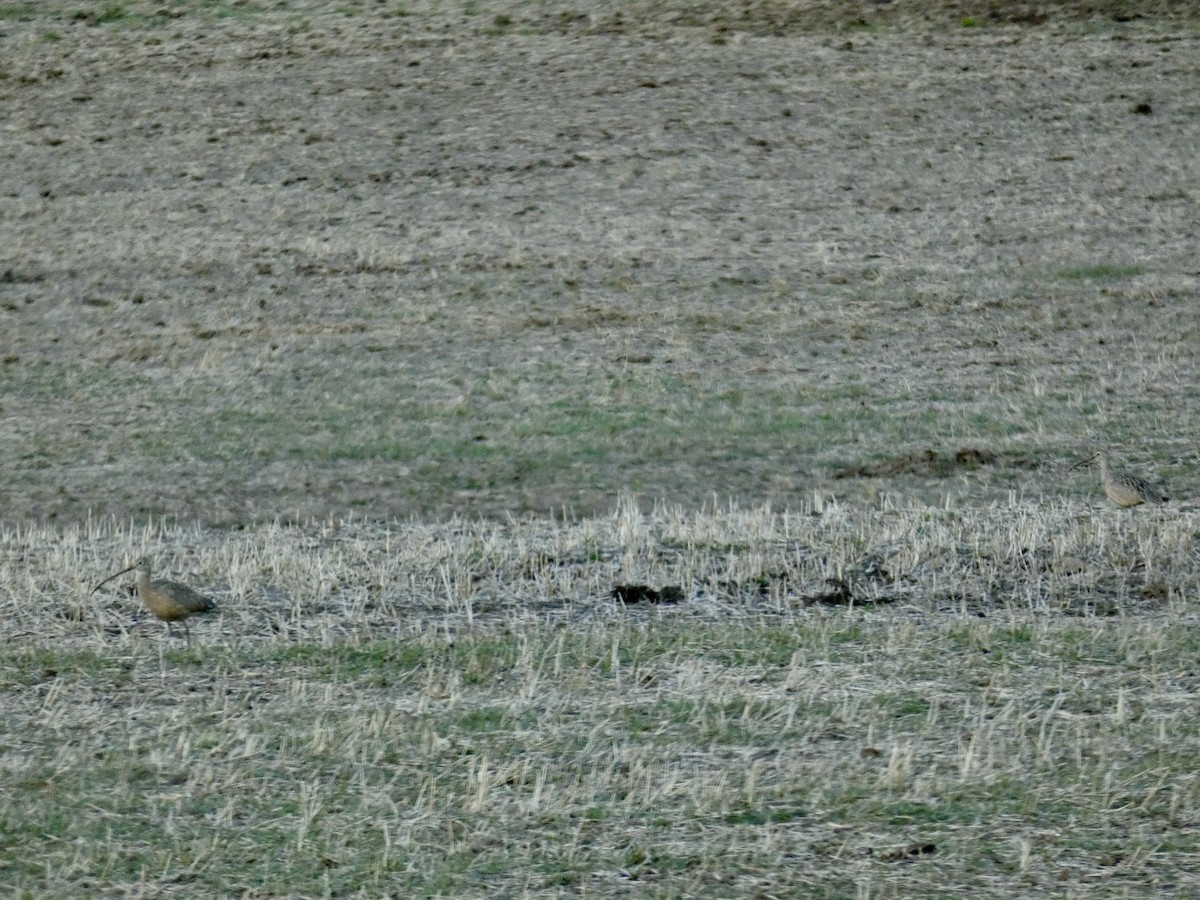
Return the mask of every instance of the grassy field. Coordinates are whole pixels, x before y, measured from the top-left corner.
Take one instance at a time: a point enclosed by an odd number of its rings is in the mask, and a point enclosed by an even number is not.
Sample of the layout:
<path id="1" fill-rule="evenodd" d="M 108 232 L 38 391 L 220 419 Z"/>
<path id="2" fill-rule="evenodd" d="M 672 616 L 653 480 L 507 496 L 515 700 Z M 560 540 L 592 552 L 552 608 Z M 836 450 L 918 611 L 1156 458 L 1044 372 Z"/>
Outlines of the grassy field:
<path id="1" fill-rule="evenodd" d="M 1190 894 L 1199 889 L 1200 783 L 1197 779 L 1196 512 L 1092 510 L 1075 505 L 850 511 L 831 503 L 816 511 L 638 509 L 630 500 L 606 517 L 570 522 L 278 525 L 240 534 L 177 526 L 28 529 L 0 534 L 4 648 L 0 879 L 17 895 L 202 896 L 951 896 Z M 191 646 L 137 613 L 137 601 L 114 587 L 88 598 L 89 585 L 145 546 L 160 548 L 163 567 L 220 600 L 221 618 L 194 621 Z M 667 602 L 616 603 L 610 592 L 641 585 L 667 595 Z"/>
<path id="2" fill-rule="evenodd" d="M 1196 102 L 1197 16 L 1184 4 L 728 3 L 473 0 L 463 3 L 47 2 L 0 4 L 0 728 L 0 893 L 18 897 L 719 897 L 1130 896 L 1200 894 L 1196 460 L 1200 104 Z M 125 581 L 92 585 L 146 553 L 157 569 L 216 598 L 220 616 L 192 620 L 190 645 L 147 616 Z M 1170 506 L 1121 510 L 1104 505 L 1095 470 L 1070 468 L 1097 442 L 1168 488 Z"/>
<path id="3" fill-rule="evenodd" d="M 1086 10 L 1042 26 L 963 27 L 956 7 L 905 2 L 829 20 L 839 5 L 762 5 L 729 22 L 718 4 L 343 4 L 122 4 L 123 16 L 96 23 L 69 2 L 3 6 L 0 259 L 2 519 L 77 522 L 90 512 L 140 520 L 164 515 L 223 527 L 348 515 L 372 519 L 609 513 L 619 492 L 693 507 L 715 497 L 793 508 L 818 488 L 854 503 L 897 492 L 932 503 L 1006 501 L 1008 495 L 1086 497 L 1091 482 L 1063 475 L 1091 438 L 1112 442 L 1177 488 L 1193 491 L 1197 444 L 1178 416 L 1197 404 L 1196 207 L 1200 129 L 1194 94 L 1195 21 L 1161 14 L 1129 22 Z"/>

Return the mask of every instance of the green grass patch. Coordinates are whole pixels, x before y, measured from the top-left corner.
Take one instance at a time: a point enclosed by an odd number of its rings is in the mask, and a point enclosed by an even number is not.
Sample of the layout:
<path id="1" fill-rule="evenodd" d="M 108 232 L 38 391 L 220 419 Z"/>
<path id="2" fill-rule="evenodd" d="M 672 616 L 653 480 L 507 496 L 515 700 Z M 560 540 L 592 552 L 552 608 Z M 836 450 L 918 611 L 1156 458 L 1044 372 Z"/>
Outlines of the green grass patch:
<path id="1" fill-rule="evenodd" d="M 0 20 L 27 21 L 35 19 L 43 10 L 40 3 L 28 2 L 21 3 L 0 4 Z"/>

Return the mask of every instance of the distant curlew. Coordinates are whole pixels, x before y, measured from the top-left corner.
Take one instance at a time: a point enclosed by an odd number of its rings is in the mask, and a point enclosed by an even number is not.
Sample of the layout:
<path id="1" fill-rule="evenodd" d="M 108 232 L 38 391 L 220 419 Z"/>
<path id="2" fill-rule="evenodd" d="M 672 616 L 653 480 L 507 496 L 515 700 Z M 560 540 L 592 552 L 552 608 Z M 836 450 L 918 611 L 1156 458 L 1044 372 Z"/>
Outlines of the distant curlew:
<path id="1" fill-rule="evenodd" d="M 154 616 L 166 623 L 170 635 L 172 622 L 182 622 L 190 644 L 190 632 L 186 620 L 193 615 L 215 611 L 217 607 L 214 601 L 177 582 L 166 580 L 151 580 L 151 566 L 148 558 L 141 558 L 132 565 L 105 579 L 93 588 L 93 593 L 108 582 L 134 569 L 137 573 L 136 585 L 138 596 Z"/>
<path id="2" fill-rule="evenodd" d="M 1119 469 L 1114 470 L 1108 452 L 1100 449 L 1087 459 L 1071 467 L 1073 469 L 1098 459 L 1102 485 L 1108 498 L 1120 507 L 1132 507 L 1146 502 L 1163 503 L 1167 502 L 1168 498 L 1160 487 L 1140 477 Z"/>

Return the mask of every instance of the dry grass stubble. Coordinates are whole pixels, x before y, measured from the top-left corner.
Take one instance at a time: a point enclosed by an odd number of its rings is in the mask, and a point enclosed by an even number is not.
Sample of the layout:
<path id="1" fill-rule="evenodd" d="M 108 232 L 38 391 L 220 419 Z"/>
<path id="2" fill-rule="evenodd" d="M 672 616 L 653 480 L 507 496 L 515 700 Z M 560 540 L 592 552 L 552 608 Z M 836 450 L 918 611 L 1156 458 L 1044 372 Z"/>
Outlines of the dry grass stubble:
<path id="1" fill-rule="evenodd" d="M 1089 896 L 1196 890 L 1196 615 L 1190 607 L 1198 517 L 1193 511 L 1088 509 L 1074 504 L 953 509 L 883 507 L 871 513 L 823 503 L 800 511 L 639 509 L 628 500 L 611 516 L 568 522 L 273 526 L 242 534 L 172 526 L 136 529 L 101 522 L 70 530 L 24 527 L 0 533 L 0 675 L 6 730 L 0 741 L 0 871 L 10 888 L 28 895 L 455 895 L 721 896 L 800 892 L 814 896 L 1087 891 Z M 162 571 L 218 598 L 222 619 L 194 622 L 194 648 L 172 641 L 118 589 L 87 599 L 89 586 L 117 563 L 149 550 Z M 681 602 L 620 607 L 609 594 L 617 583 L 682 588 Z"/>
<path id="2" fill-rule="evenodd" d="M 724 5 L 382 4 L 113 4 L 91 17 L 54 0 L 5 7 L 0 39 L 0 324 L 7 340 L 0 362 L 0 640 L 0 884 L 28 895 L 848 896 L 1197 893 L 1195 510 L 1094 510 L 1071 498 L 1099 494 L 1093 479 L 1063 480 L 1087 436 L 1127 445 L 1137 466 L 1188 498 L 1197 450 L 1184 414 L 1196 401 L 1194 21 L 1070 13 L 1043 28 L 962 27 L 955 5 L 903 3 L 844 22 L 841 4 L 758 4 L 731 21 Z M 162 573 L 215 595 L 224 610 L 186 650 L 116 588 L 88 600 L 93 582 L 146 551 Z M 88 510 L 254 528 L 33 523 L 87 523 Z M 793 509 L 695 510 L 715 492 Z M 509 521 L 506 513 L 566 508 L 598 517 Z M 619 490 L 684 501 L 641 513 Z M 626 596 L 680 600 L 618 607 L 609 593 L 623 584 Z M 375 523 L 418 513 L 409 525 L 341 523 L 350 510 Z M 1004 7 L 1020 18 L 1074 6 Z M 932 10 L 932 27 L 894 27 Z M 814 485 L 844 502 L 812 502 Z"/>

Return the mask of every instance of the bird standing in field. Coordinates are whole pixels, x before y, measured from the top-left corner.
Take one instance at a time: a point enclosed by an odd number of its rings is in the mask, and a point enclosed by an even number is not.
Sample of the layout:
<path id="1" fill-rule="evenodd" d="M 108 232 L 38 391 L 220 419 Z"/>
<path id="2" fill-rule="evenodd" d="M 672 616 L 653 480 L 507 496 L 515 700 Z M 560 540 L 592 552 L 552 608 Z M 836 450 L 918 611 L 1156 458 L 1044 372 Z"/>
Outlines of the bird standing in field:
<path id="1" fill-rule="evenodd" d="M 1119 506 L 1124 507 L 1136 506 L 1146 502 L 1165 503 L 1169 501 L 1161 487 L 1140 477 L 1121 469 L 1114 469 L 1109 454 L 1106 450 L 1099 450 L 1087 459 L 1070 468 L 1074 469 L 1098 459 L 1102 485 L 1107 497 Z"/>
<path id="2" fill-rule="evenodd" d="M 130 566 L 108 577 L 94 587 L 92 594 L 105 584 L 123 574 L 135 570 L 137 574 L 136 587 L 138 596 L 154 616 L 166 623 L 170 635 L 172 622 L 182 622 L 187 639 L 190 644 L 190 632 L 186 620 L 193 615 L 211 612 L 218 608 L 215 602 L 180 583 L 168 580 L 151 580 L 151 566 L 148 558 L 143 557 Z"/>

